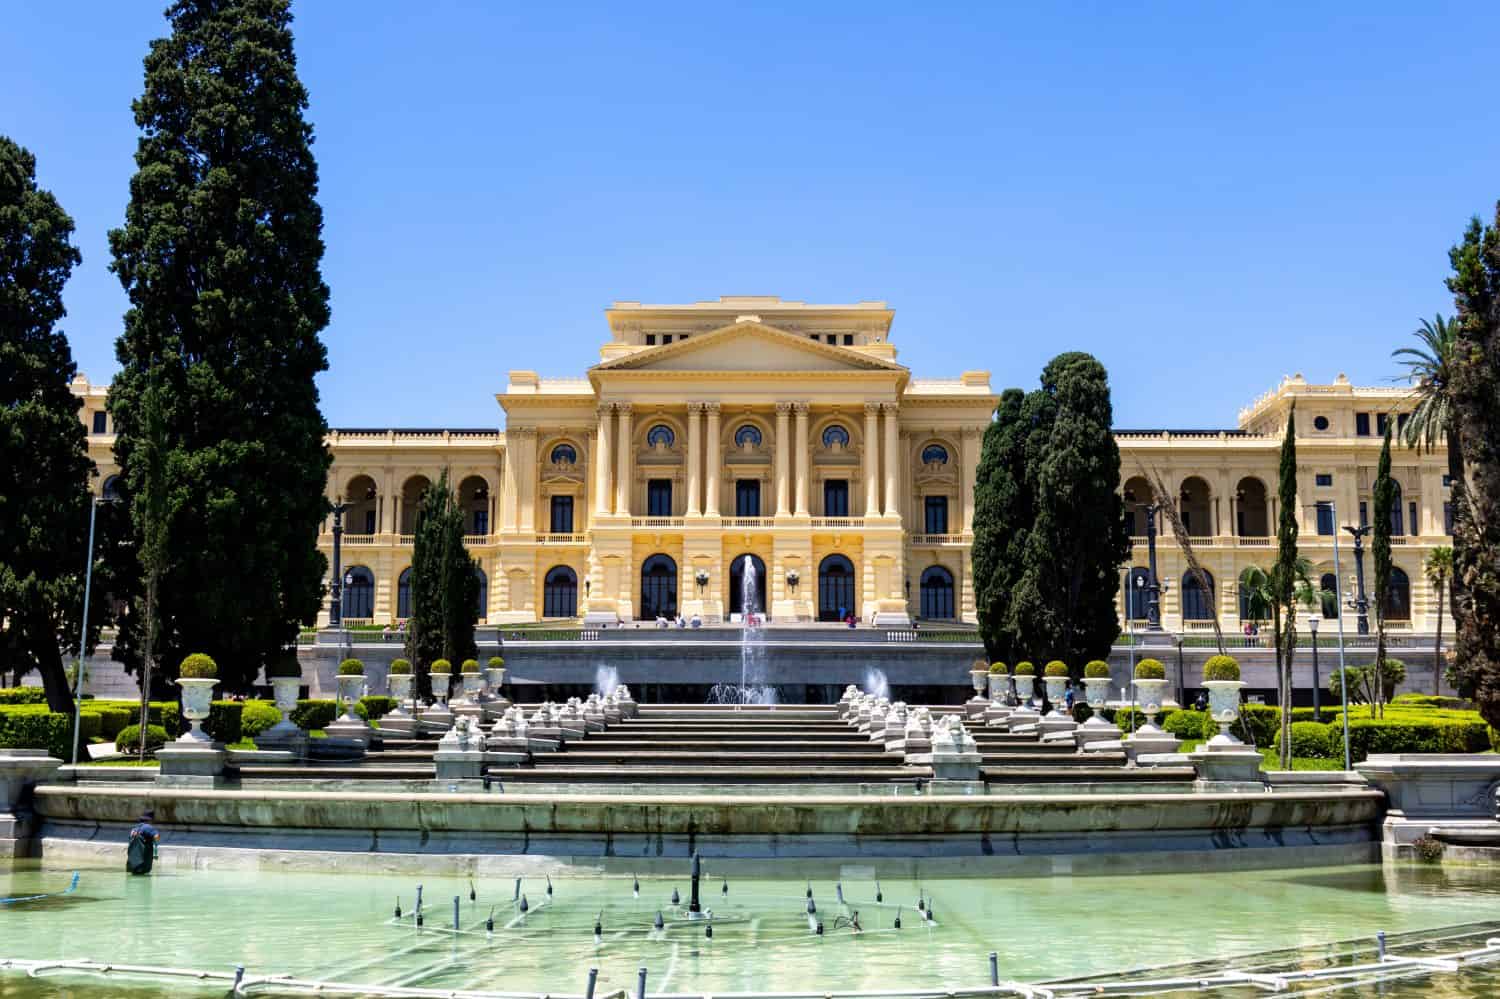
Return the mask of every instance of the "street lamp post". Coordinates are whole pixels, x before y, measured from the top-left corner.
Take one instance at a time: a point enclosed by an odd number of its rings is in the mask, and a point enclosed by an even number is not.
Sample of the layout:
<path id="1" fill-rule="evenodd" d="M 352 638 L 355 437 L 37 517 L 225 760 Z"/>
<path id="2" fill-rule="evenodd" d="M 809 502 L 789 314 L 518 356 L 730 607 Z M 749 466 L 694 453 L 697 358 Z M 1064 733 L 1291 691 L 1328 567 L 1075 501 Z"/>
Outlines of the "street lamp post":
<path id="1" fill-rule="evenodd" d="M 333 561 L 331 579 L 331 601 L 329 617 L 330 626 L 336 628 L 342 626 L 342 598 L 343 576 L 341 561 L 341 542 L 343 531 L 343 515 L 348 506 L 340 496 L 330 505 L 334 519 L 332 531 L 333 539 Z"/>
<path id="2" fill-rule="evenodd" d="M 1368 613 L 1368 601 L 1365 589 L 1363 563 L 1363 538 L 1371 529 L 1369 525 L 1356 526 L 1346 525 L 1342 528 L 1353 536 L 1354 554 L 1356 562 L 1356 579 L 1357 591 L 1354 605 L 1357 615 L 1357 630 L 1360 635 L 1369 634 Z"/>
<path id="3" fill-rule="evenodd" d="M 76 767 L 78 763 L 81 720 L 81 690 L 84 673 L 84 663 L 89 609 L 91 598 L 91 582 L 97 508 L 102 499 L 91 496 L 90 501 L 89 533 L 86 557 L 85 586 L 81 616 L 80 633 L 72 695 L 74 702 L 73 737 L 71 764 Z"/>
<path id="4" fill-rule="evenodd" d="M 1345 667 L 1344 619 L 1341 607 L 1337 618 L 1339 645 L 1339 667 L 1342 727 L 1344 751 L 1345 772 L 1351 769 L 1351 757 L 1348 715 L 1347 674 Z M 1336 581 L 1341 578 L 1339 555 L 1338 534 L 1335 530 L 1333 541 L 1334 569 Z M 1336 503 L 1329 501 L 1335 524 L 1338 523 Z M 1361 535 L 1356 533 L 1356 545 Z"/>
<path id="5" fill-rule="evenodd" d="M 1313 693 L 1314 721 L 1320 721 L 1320 688 L 1318 638 L 1319 625 L 1321 621 L 1321 614 L 1311 614 L 1308 618 L 1308 626 L 1311 634 L 1312 642 L 1313 674 Z"/>
<path id="6" fill-rule="evenodd" d="M 1156 541 L 1157 534 L 1156 517 L 1161 504 L 1155 502 L 1145 505 L 1149 576 L 1147 609 L 1148 615 L 1147 630 L 1153 632 L 1161 632 L 1160 609 L 1161 588 L 1157 568 Z"/>

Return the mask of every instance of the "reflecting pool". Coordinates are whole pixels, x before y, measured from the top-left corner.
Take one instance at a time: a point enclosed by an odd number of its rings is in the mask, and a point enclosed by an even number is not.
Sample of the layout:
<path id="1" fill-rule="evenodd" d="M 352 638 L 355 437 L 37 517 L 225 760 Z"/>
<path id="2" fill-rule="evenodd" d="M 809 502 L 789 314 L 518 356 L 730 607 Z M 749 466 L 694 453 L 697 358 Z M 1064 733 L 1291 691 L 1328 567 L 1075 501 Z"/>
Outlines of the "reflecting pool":
<path id="1" fill-rule="evenodd" d="M 545 877 L 481 881 L 436 877 L 423 880 L 423 927 L 415 926 L 416 878 L 174 869 L 137 879 L 113 870 L 85 870 L 75 893 L 0 909 L 0 957 L 23 959 L 75 959 L 229 971 L 242 964 L 248 974 L 439 989 L 582 993 L 589 967 L 599 968 L 599 994 L 636 987 L 639 968 L 648 968 L 648 994 L 878 990 L 894 996 L 904 988 L 971 988 L 989 984 L 988 953 L 995 951 L 1003 979 L 1038 982 L 1166 967 L 1262 964 L 1276 950 L 1281 964 L 1344 958 L 1373 959 L 1376 934 L 1384 930 L 1395 951 L 1416 948 L 1456 926 L 1500 936 L 1500 878 L 1488 871 L 1376 866 L 1174 875 L 878 881 L 870 869 L 845 866 L 814 882 L 718 877 L 707 860 L 700 895 L 705 918 L 691 918 L 689 877 L 582 876 Z M 0 972 L 0 997 L 223 995 L 222 984 L 195 992 L 181 983 L 138 985 L 73 977 L 41 980 Z M 1342 990 L 1341 996 L 1500 996 L 1500 976 L 1479 970 Z M 5 897 L 63 890 L 73 869 L 44 867 L 0 871 Z M 1213 994 L 1236 997 L 1263 993 L 1238 988 Z M 452 931 L 457 896 L 459 933 Z"/>

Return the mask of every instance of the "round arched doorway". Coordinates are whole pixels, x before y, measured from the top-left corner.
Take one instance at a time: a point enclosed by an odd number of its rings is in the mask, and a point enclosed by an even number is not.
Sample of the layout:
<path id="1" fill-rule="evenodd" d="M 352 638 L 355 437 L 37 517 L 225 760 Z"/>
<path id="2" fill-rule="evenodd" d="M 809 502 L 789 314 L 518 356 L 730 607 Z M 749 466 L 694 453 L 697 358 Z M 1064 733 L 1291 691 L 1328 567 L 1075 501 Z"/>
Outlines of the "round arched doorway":
<path id="1" fill-rule="evenodd" d="M 637 618 L 649 621 L 658 617 L 673 618 L 677 617 L 677 566 L 673 559 L 663 554 L 657 554 L 645 559 L 641 569 L 641 600 Z"/>
<path id="2" fill-rule="evenodd" d="M 733 559 L 730 566 L 730 615 L 746 613 L 745 601 L 744 572 L 747 563 L 753 565 L 755 585 L 750 610 L 763 617 L 767 617 L 766 586 L 767 577 L 765 563 L 758 556 L 746 553 Z"/>

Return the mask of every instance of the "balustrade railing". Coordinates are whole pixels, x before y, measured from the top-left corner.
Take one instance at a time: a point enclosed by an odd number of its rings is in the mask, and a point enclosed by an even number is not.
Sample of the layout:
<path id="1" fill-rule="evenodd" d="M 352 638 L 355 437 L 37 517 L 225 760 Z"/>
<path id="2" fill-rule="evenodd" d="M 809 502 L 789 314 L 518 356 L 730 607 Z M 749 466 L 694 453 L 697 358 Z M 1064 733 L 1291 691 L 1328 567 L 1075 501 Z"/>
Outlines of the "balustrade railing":
<path id="1" fill-rule="evenodd" d="M 580 533 L 546 533 L 537 535 L 537 544 L 542 545 L 583 545 L 587 543 L 588 535 Z"/>
<path id="2" fill-rule="evenodd" d="M 942 545 L 962 543 L 963 538 L 962 534 L 912 534 L 909 541 L 913 545 Z"/>
<path id="3" fill-rule="evenodd" d="M 632 528 L 676 528 L 683 527 L 686 519 L 682 517 L 654 517 L 649 516 L 645 517 L 632 517 Z"/>

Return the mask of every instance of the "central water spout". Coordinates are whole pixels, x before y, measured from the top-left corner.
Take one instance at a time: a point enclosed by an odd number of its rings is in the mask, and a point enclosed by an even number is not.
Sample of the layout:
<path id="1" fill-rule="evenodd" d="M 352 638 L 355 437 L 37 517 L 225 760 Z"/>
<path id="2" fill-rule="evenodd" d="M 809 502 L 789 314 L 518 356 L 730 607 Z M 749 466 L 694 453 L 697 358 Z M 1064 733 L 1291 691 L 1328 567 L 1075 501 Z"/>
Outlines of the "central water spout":
<path id="1" fill-rule="evenodd" d="M 691 887 L 689 909 L 690 914 L 696 914 L 701 913 L 700 896 L 701 863 L 701 856 L 696 850 L 692 856 L 691 867 Z"/>

